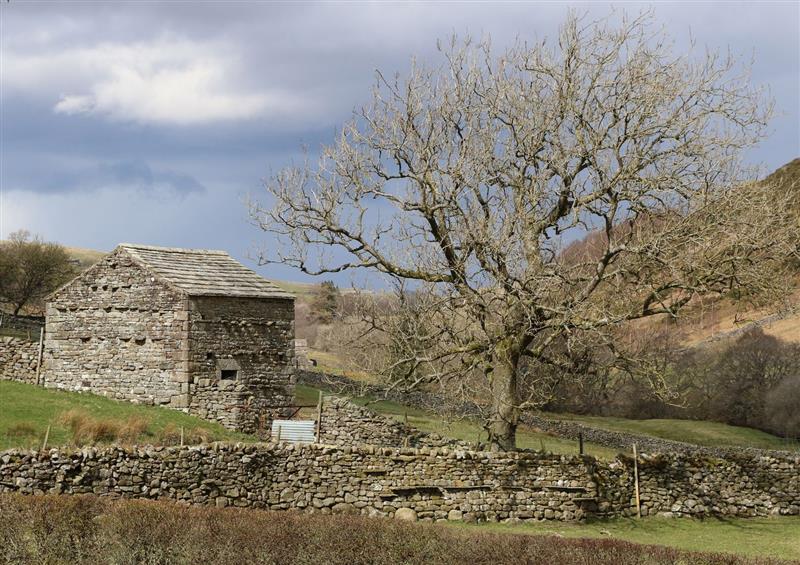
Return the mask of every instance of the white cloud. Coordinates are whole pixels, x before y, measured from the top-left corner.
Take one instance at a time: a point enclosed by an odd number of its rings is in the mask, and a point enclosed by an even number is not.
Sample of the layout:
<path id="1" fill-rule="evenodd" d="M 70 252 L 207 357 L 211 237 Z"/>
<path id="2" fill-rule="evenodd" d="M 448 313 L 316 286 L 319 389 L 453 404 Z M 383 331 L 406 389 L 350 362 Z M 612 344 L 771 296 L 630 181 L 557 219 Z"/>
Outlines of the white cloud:
<path id="1" fill-rule="evenodd" d="M 307 98 L 286 90 L 264 88 L 252 92 L 241 84 L 244 72 L 239 55 L 226 45 L 218 43 L 200 43 L 182 39 L 162 38 L 146 43 L 118 44 L 100 44 L 87 48 L 68 49 L 57 53 L 25 55 L 12 51 L 6 57 L 5 84 L 26 90 L 59 89 L 62 93 L 53 106 L 55 112 L 71 115 L 90 114 L 105 116 L 115 120 L 148 123 L 183 125 L 245 119 L 261 116 L 281 116 L 305 110 L 311 103 Z"/>

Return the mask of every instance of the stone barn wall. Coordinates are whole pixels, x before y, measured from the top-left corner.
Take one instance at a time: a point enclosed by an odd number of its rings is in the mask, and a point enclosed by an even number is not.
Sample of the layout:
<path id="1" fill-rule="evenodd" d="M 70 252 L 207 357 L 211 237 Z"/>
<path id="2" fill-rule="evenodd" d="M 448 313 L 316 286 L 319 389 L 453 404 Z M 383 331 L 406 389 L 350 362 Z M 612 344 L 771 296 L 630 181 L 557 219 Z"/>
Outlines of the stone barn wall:
<path id="1" fill-rule="evenodd" d="M 47 308 L 44 360 L 43 364 L 44 386 L 75 391 L 89 391 L 114 398 L 148 404 L 164 404 L 179 408 L 186 405 L 188 375 L 184 361 L 186 346 L 186 300 L 179 292 L 168 287 L 138 265 L 122 251 L 109 255 L 54 295 Z"/>
<path id="2" fill-rule="evenodd" d="M 244 446 L 205 446 L 182 448 L 105 448 L 41 452 L 12 450 L 0 454 L 0 491 L 15 491 L 30 494 L 92 494 L 117 497 L 163 499 L 196 504 L 329 512 L 356 512 L 370 515 L 393 516 L 401 509 L 422 519 L 481 521 L 516 520 L 577 520 L 592 516 L 627 516 L 634 513 L 633 469 L 631 460 L 598 461 L 590 457 L 579 458 L 529 452 L 494 453 L 441 448 L 386 448 L 362 445 L 350 446 L 271 444 Z M 644 514 L 733 517 L 800 514 L 800 455 L 788 454 L 782 456 L 723 460 L 679 455 L 640 461 L 641 496 Z"/>
<path id="3" fill-rule="evenodd" d="M 36 373 L 39 343 L 11 337 L 0 337 L 0 380 L 14 380 L 32 384 L 36 384 Z"/>
<path id="4" fill-rule="evenodd" d="M 189 317 L 189 363 L 193 379 L 189 412 L 201 417 L 218 421 L 227 427 L 253 433 L 264 425 L 269 430 L 269 422 L 293 402 L 294 390 L 293 361 L 294 315 L 293 301 L 280 299 L 215 297 L 195 297 L 190 300 Z M 236 378 L 228 380 L 222 378 L 222 368 L 237 370 Z"/>

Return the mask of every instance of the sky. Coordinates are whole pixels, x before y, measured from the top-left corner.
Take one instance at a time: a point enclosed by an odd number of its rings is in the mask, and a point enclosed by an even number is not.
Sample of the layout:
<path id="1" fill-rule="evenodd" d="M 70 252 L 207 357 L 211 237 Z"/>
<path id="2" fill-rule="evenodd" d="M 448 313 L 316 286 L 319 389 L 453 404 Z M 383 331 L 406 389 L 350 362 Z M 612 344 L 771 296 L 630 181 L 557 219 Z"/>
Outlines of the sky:
<path id="1" fill-rule="evenodd" d="M 436 40 L 455 34 L 490 38 L 497 49 L 519 39 L 552 38 L 570 7 L 600 17 L 614 10 L 635 14 L 650 7 L 675 41 L 675 49 L 685 49 L 693 37 L 699 47 L 729 51 L 753 63 L 753 82 L 769 87 L 778 110 L 769 139 L 747 156 L 770 171 L 800 155 L 800 2 L 723 3 L 719 2 L 603 3 L 522 2 L 362 3 L 324 3 L 233 1 L 46 2 L 6 0 L 0 2 L 0 239 L 20 228 L 69 246 L 111 250 L 120 242 L 226 250 L 252 268 L 256 249 L 274 243 L 249 222 L 245 202 L 248 196 L 265 199 L 262 180 L 294 161 L 302 161 L 304 146 L 313 154 L 330 141 L 355 108 L 367 102 L 377 69 L 388 74 L 407 71 L 412 58 L 437 63 Z M 286 266 L 256 269 L 270 278 L 310 280 Z"/>

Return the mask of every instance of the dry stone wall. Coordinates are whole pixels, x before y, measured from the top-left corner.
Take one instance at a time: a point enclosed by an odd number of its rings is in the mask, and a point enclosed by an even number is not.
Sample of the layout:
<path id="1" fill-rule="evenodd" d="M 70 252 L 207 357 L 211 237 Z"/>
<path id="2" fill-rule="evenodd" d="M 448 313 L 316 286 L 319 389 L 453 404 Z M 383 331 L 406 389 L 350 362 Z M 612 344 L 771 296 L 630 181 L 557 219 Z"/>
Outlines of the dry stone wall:
<path id="1" fill-rule="evenodd" d="M 36 373 L 39 343 L 11 337 L 0 337 L 0 380 L 15 380 L 32 384 L 36 384 Z"/>
<path id="2" fill-rule="evenodd" d="M 164 498 L 182 502 L 285 510 L 296 509 L 329 512 L 350 512 L 392 517 L 401 507 L 413 510 L 420 519 L 504 520 L 509 519 L 580 519 L 586 515 L 585 493 L 595 489 L 590 471 L 591 463 L 559 457 L 517 453 L 501 454 L 429 448 L 397 449 L 368 446 L 344 446 L 269 444 L 246 447 L 146 448 L 133 450 L 88 448 L 80 451 L 36 453 L 11 451 L 0 455 L 0 491 L 17 491 L 25 493 L 91 494 L 141 498 Z"/>
<path id="3" fill-rule="evenodd" d="M 16 491 L 29 494 L 92 494 L 117 497 L 167 499 L 185 503 L 324 512 L 348 512 L 385 516 L 404 514 L 427 520 L 504 521 L 553 520 L 575 521 L 591 516 L 631 515 L 634 511 L 632 461 L 621 459 L 608 463 L 592 459 L 526 452 L 496 453 L 447 448 L 387 448 L 363 445 L 348 446 L 273 444 L 242 446 L 204 446 L 184 448 L 106 448 L 41 452 L 9 451 L 0 454 L 0 491 Z M 643 513 L 679 516 L 755 516 L 800 514 L 800 457 L 771 457 L 724 461 L 679 456 L 642 460 L 639 465 Z"/>
<path id="4" fill-rule="evenodd" d="M 771 455 L 727 454 L 725 458 L 714 457 L 701 454 L 683 454 L 644 456 L 638 462 L 642 515 L 708 517 L 749 517 L 775 515 L 800 515 L 800 454 L 775 452 Z M 634 500 L 630 497 L 634 491 L 633 459 L 621 457 L 611 463 L 597 466 L 596 475 L 600 489 L 598 496 L 600 514 L 633 514 Z"/>
<path id="5" fill-rule="evenodd" d="M 404 447 L 459 447 L 465 449 L 474 448 L 471 444 L 443 437 L 437 434 L 429 434 L 377 414 L 363 407 L 358 406 L 343 398 L 325 397 L 322 412 L 319 442 L 327 444 L 338 444 L 349 445 L 361 443 L 374 445 Z"/>

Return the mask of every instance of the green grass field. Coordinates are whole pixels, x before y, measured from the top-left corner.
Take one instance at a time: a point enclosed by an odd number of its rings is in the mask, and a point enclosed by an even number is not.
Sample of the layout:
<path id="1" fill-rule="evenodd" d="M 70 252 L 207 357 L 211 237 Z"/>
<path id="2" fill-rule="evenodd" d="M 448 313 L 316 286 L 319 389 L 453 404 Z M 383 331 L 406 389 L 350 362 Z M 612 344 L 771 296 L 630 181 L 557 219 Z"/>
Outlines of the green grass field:
<path id="1" fill-rule="evenodd" d="M 622 519 L 594 521 L 585 524 L 545 523 L 515 525 L 495 524 L 468 525 L 448 523 L 452 527 L 502 533 L 513 533 L 535 535 L 555 535 L 567 538 L 613 538 L 641 544 L 663 545 L 685 550 L 730 553 L 745 556 L 800 560 L 800 516 L 744 519 L 670 519 L 666 518 Z"/>
<path id="2" fill-rule="evenodd" d="M 0 450 L 16 447 L 41 447 L 47 427 L 51 425 L 48 446 L 58 446 L 71 443 L 73 439 L 70 428 L 59 419 L 66 411 L 78 411 L 100 421 L 121 423 L 133 417 L 148 424 L 136 443 L 150 443 L 168 433 L 178 432 L 183 426 L 187 437 L 204 436 L 210 441 L 253 441 L 253 437 L 228 431 L 221 426 L 174 410 L 158 407 L 136 405 L 91 394 L 57 391 L 11 381 L 0 381 Z"/>
<path id="3" fill-rule="evenodd" d="M 566 414 L 547 414 L 547 416 L 556 419 L 574 421 L 588 426 L 610 430 L 651 436 L 665 439 L 685 442 L 703 446 L 717 447 L 721 446 L 746 447 L 800 451 L 800 443 L 771 435 L 756 429 L 734 426 L 716 422 L 669 419 L 633 420 L 611 417 L 581 416 Z"/>
<path id="4" fill-rule="evenodd" d="M 619 418 L 579 416 L 559 414 L 547 414 L 553 418 L 576 421 L 594 427 L 692 443 L 704 446 L 731 446 L 799 450 L 798 442 L 791 442 L 754 429 L 739 427 L 713 422 L 666 419 L 656 420 L 628 420 Z M 459 420 L 449 421 L 438 415 L 390 401 L 376 401 L 366 398 L 356 398 L 354 402 L 368 407 L 380 413 L 404 422 L 407 416 L 409 424 L 424 431 L 438 433 L 444 436 L 473 442 L 486 440 L 486 435 L 477 421 Z M 578 449 L 576 441 L 559 438 L 522 426 L 518 429 L 518 447 L 541 450 L 562 454 L 576 454 Z M 612 459 L 618 454 L 619 450 L 585 442 L 585 452 L 599 458 Z M 304 399 L 301 403 L 317 402 L 318 389 L 297 385 L 298 398 Z"/>
<path id="5" fill-rule="evenodd" d="M 479 423 L 471 420 L 457 420 L 449 421 L 437 415 L 390 401 L 376 401 L 366 398 L 355 398 L 353 401 L 378 413 L 402 422 L 407 421 L 409 425 L 429 433 L 437 433 L 443 436 L 472 442 L 486 441 L 487 437 Z M 526 428 L 521 428 L 518 432 L 518 445 L 523 448 L 543 450 L 554 453 L 572 455 L 578 454 L 577 442 L 561 439 Z M 299 384 L 296 388 L 296 397 L 299 404 L 310 404 L 317 401 L 320 390 Z M 596 457 L 610 459 L 616 456 L 617 450 L 593 444 L 585 443 L 585 452 Z"/>

